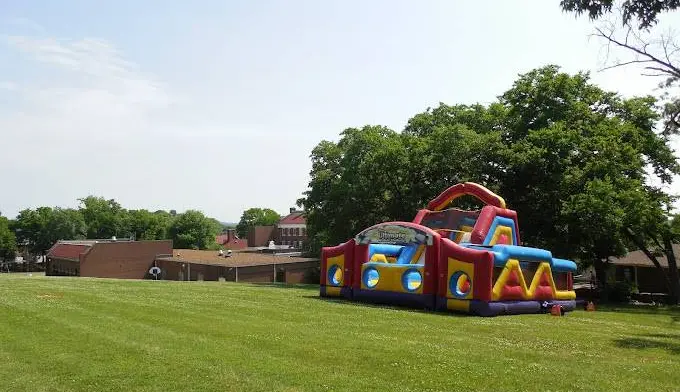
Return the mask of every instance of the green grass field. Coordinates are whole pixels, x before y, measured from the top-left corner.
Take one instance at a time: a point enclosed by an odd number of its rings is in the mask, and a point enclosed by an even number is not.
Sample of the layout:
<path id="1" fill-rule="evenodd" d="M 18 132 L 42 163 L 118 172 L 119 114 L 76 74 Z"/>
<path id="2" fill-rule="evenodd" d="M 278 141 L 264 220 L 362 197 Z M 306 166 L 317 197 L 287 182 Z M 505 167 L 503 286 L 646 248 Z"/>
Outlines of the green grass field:
<path id="1" fill-rule="evenodd" d="M 130 281 L 0 274 L 0 391 L 406 391 L 595 391 L 680 391 L 680 311 L 641 309 L 599 309 L 595 312 L 576 311 L 565 316 L 531 315 L 482 318 L 430 313 L 319 299 L 316 288 L 293 288 L 213 282 Z"/>

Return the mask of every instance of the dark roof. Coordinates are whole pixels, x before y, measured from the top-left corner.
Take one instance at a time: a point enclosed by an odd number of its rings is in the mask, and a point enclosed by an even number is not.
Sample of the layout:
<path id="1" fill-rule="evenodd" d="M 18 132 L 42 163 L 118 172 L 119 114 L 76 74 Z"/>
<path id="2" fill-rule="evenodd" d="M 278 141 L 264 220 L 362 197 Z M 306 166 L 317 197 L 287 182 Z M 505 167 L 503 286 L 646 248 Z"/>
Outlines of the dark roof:
<path id="1" fill-rule="evenodd" d="M 302 211 L 297 211 L 289 214 L 283 218 L 279 221 L 279 224 L 306 224 L 306 220 L 304 216 L 304 212 Z"/>
<path id="2" fill-rule="evenodd" d="M 619 258 L 611 258 L 610 260 L 611 264 L 622 266 L 651 267 L 655 267 L 651 260 L 645 255 L 643 251 L 637 250 L 638 251 L 629 252 L 626 256 Z M 673 248 L 677 263 L 680 263 L 680 244 L 673 244 Z M 657 259 L 662 267 L 668 267 L 668 263 L 665 254 L 661 256 L 657 257 Z"/>
<path id="3" fill-rule="evenodd" d="M 270 253 L 264 253 L 257 251 L 233 251 L 231 257 L 220 256 L 218 251 L 197 250 L 187 249 L 174 249 L 172 257 L 168 256 L 163 256 L 157 257 L 157 260 L 169 260 L 188 263 L 201 264 L 220 265 L 230 267 L 238 267 L 264 265 L 318 261 L 318 258 L 308 258 L 296 256 L 282 255 L 275 256 Z"/>
<path id="4" fill-rule="evenodd" d="M 92 245 L 81 244 L 57 243 L 50 249 L 47 255 L 48 257 L 53 258 L 69 260 L 75 261 L 79 261 L 79 255 L 84 253 L 88 251 Z"/>

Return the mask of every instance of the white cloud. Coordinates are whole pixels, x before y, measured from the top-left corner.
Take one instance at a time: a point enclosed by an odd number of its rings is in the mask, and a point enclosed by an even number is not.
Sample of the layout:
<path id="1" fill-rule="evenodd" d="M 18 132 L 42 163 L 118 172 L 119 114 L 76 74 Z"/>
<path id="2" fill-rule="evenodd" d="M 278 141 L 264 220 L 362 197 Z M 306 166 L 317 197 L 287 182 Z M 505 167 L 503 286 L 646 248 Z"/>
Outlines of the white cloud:
<path id="1" fill-rule="evenodd" d="M 140 72 L 135 64 L 123 58 L 120 52 L 111 44 L 104 40 L 88 38 L 76 40 L 59 40 L 55 38 L 38 38 L 23 36 L 6 36 L 5 41 L 12 47 L 42 63 L 65 71 L 70 74 L 62 84 L 55 80 L 50 87 L 33 88 L 28 85 L 29 98 L 39 104 L 58 109 L 70 114 L 75 110 L 99 116 L 108 114 L 117 115 L 135 113 L 148 109 L 164 108 L 171 104 L 173 100 L 162 84 L 151 77 Z"/>

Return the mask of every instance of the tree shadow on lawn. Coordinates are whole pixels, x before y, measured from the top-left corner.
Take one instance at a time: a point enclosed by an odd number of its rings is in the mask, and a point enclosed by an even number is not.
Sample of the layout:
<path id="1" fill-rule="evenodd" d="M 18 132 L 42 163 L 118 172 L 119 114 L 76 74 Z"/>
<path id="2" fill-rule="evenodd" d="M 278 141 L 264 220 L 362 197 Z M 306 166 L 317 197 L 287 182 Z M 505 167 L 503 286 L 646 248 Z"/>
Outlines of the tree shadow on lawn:
<path id="1" fill-rule="evenodd" d="M 273 283 L 249 282 L 248 284 L 258 287 L 270 288 L 285 289 L 296 289 L 314 291 L 319 291 L 320 287 L 318 284 L 299 284 L 277 283 Z"/>
<path id="2" fill-rule="evenodd" d="M 364 301 L 353 301 L 338 297 L 323 297 L 316 295 L 305 295 L 304 298 L 318 300 L 338 305 L 354 306 L 357 307 L 382 309 L 399 311 L 411 313 L 429 314 L 450 317 L 474 317 L 473 315 L 461 313 L 436 311 L 422 308 L 410 307 L 406 305 L 393 304 L 389 303 L 372 302 Z"/>
<path id="3" fill-rule="evenodd" d="M 600 304 L 596 304 L 596 311 L 601 312 L 611 312 L 626 313 L 639 314 L 662 315 L 669 315 L 674 322 L 680 322 L 680 306 L 676 306 L 662 305 L 663 306 L 645 305 L 619 304 L 611 303 L 602 303 Z"/>
<path id="4" fill-rule="evenodd" d="M 680 334 L 645 334 L 643 335 L 637 335 L 626 338 L 615 339 L 614 342 L 617 347 L 622 348 L 641 350 L 658 348 L 663 349 L 674 355 L 680 355 Z"/>

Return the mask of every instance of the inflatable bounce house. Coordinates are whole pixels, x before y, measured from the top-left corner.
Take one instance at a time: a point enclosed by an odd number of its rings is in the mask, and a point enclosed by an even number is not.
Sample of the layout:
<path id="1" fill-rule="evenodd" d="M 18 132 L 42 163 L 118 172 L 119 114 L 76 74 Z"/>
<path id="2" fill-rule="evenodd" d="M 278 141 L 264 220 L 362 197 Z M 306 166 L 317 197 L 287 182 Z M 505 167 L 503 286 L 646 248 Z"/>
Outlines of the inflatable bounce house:
<path id="1" fill-rule="evenodd" d="M 416 307 L 430 310 L 463 312 L 481 316 L 549 312 L 556 304 L 565 312 L 574 310 L 576 296 L 573 290 L 573 275 L 577 265 L 572 261 L 553 257 L 550 251 L 521 245 L 516 212 L 507 208 L 503 199 L 483 186 L 473 183 L 461 183 L 449 188 L 418 212 L 412 222 L 384 222 L 365 229 L 343 244 L 322 248 L 320 295 L 326 297 L 343 297 L 351 300 Z M 484 203 L 484 207 L 476 211 L 448 208 L 452 201 L 464 195 L 472 195 Z"/>

